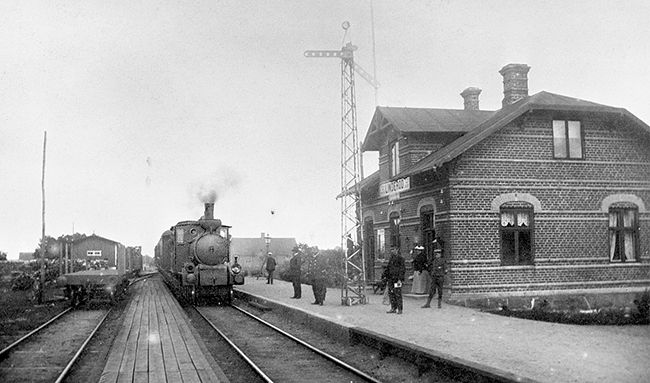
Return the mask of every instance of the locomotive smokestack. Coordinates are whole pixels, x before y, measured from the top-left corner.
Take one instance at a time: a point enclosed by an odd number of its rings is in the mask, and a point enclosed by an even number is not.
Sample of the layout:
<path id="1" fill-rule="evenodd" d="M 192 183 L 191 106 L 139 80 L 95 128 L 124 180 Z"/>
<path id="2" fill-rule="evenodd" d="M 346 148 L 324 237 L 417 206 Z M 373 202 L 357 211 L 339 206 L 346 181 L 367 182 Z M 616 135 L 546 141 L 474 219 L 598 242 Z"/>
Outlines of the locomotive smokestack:
<path id="1" fill-rule="evenodd" d="M 214 218 L 214 203 L 205 203 L 204 219 L 207 220 L 213 220 Z"/>

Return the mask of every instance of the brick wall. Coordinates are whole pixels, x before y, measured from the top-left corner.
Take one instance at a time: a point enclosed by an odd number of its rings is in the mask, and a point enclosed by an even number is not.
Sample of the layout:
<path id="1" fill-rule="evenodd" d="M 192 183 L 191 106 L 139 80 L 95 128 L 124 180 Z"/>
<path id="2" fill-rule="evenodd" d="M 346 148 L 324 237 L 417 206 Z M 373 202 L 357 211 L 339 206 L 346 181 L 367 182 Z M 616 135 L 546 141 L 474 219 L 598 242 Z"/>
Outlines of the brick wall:
<path id="1" fill-rule="evenodd" d="M 609 262 L 608 213 L 602 210 L 603 200 L 613 196 L 632 196 L 650 208 L 650 150 L 647 137 L 639 130 L 612 119 L 592 115 L 580 116 L 584 138 L 584 159 L 572 160 L 553 159 L 552 113 L 542 112 L 532 114 L 492 135 L 463 154 L 455 164 L 451 178 L 449 220 L 451 235 L 448 247 L 452 265 L 452 293 L 457 294 L 490 294 L 581 289 L 641 288 L 650 284 L 650 213 L 640 210 L 639 262 L 617 264 Z M 492 201 L 504 195 L 528 196 L 539 203 L 534 212 L 534 251 L 535 261 L 533 266 L 500 266 L 500 216 Z"/>
<path id="2" fill-rule="evenodd" d="M 425 200 L 435 202 L 435 230 L 446 241 L 446 254 L 452 268 L 447 283 L 453 296 L 501 296 L 556 292 L 641 289 L 650 285 L 650 213 L 642 208 L 650 209 L 650 143 L 647 132 L 616 118 L 599 115 L 580 115 L 584 139 L 584 159 L 558 160 L 553 158 L 552 119 L 558 117 L 549 112 L 540 111 L 528 114 L 487 138 L 441 168 L 430 178 L 413 176 L 411 190 L 402 193 L 397 201 L 378 198 L 364 201 L 364 212 L 373 211 L 375 229 L 384 228 L 388 239 L 388 215 L 392 210 L 400 213 L 401 252 L 408 261 L 410 247 L 421 234 L 418 206 Z M 502 267 L 500 259 L 501 246 L 499 204 L 514 200 L 534 206 L 534 265 Z M 608 218 L 607 203 L 619 201 L 636 202 L 639 209 L 639 261 L 620 264 L 609 262 Z M 408 146 L 400 142 L 402 166 L 412 166 L 428 143 L 411 142 Z M 380 151 L 380 179 L 384 182 L 388 176 L 387 152 L 385 148 Z"/>

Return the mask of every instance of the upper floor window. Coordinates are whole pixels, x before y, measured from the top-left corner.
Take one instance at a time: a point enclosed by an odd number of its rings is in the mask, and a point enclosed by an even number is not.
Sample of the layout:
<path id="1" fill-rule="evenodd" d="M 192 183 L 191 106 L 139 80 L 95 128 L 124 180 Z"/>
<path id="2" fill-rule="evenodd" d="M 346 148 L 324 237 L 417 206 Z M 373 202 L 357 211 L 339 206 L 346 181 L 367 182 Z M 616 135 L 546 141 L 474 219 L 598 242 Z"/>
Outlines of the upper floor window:
<path id="1" fill-rule="evenodd" d="M 581 125 L 579 121 L 553 120 L 553 127 L 554 158 L 583 158 L 582 141 L 582 136 Z"/>
<path id="2" fill-rule="evenodd" d="M 502 265 L 524 265 L 533 264 L 533 209 L 525 207 L 517 207 L 515 208 L 501 208 L 501 215 L 500 229 L 501 233 L 501 261 Z"/>
<path id="3" fill-rule="evenodd" d="M 636 261 L 638 238 L 638 210 L 635 208 L 620 208 L 610 208 L 609 213 L 609 231 L 610 253 L 610 261 L 615 262 Z"/>
<path id="4" fill-rule="evenodd" d="M 389 176 L 391 177 L 396 176 L 399 172 L 400 168 L 399 159 L 399 142 L 397 141 L 391 145 L 390 148 L 389 158 L 390 168 L 390 172 Z"/>

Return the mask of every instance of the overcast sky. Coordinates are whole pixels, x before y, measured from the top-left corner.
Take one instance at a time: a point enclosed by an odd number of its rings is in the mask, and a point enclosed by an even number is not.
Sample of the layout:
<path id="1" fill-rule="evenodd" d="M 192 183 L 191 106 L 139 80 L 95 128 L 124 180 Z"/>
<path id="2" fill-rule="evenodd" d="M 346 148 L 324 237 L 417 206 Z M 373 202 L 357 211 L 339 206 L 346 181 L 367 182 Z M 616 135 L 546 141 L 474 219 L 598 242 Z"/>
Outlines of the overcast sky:
<path id="1" fill-rule="evenodd" d="M 151 254 L 160 234 L 178 221 L 199 218 L 203 212 L 202 195 L 216 189 L 215 215 L 231 226 L 234 237 L 256 237 L 264 232 L 276 237 L 294 237 L 300 242 L 330 249 L 340 244 L 340 162 L 341 76 L 339 59 L 305 58 L 304 50 L 339 50 L 344 42 L 343 20 L 351 23 L 348 36 L 357 47 L 355 62 L 375 76 L 380 85 L 377 103 L 382 106 L 449 108 L 462 109 L 461 91 L 470 86 L 481 87 L 480 109 L 493 110 L 501 108 L 502 78 L 498 71 L 509 62 L 529 64 L 529 94 L 544 90 L 626 109 L 650 124 L 650 1 L 440 1 L 375 0 L 372 6 L 374 17 L 374 43 L 370 0 L 92 1 L 0 1 L 0 249 L 14 258 L 37 247 L 41 233 L 41 177 L 44 134 L 47 130 L 46 179 L 46 234 L 55 237 L 74 232 L 96 234 L 130 246 L 142 246 L 144 254 Z M 375 90 L 358 75 L 356 81 L 358 128 L 361 141 L 365 136 L 375 107 Z M 364 154 L 365 175 L 377 170 L 377 152 Z"/>

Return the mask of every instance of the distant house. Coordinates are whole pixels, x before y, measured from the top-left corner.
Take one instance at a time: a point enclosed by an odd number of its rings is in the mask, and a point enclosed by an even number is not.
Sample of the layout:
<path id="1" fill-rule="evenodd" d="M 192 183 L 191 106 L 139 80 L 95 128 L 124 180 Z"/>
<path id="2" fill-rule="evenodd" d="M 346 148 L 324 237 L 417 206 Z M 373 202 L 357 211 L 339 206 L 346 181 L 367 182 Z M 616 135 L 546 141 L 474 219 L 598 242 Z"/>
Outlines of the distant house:
<path id="1" fill-rule="evenodd" d="M 107 260 L 109 267 L 116 267 L 116 260 L 118 255 L 125 255 L 126 250 L 125 246 L 118 242 L 92 234 L 92 235 L 75 241 L 73 242 L 71 252 L 73 261 L 78 260 L 94 261 L 95 260 Z"/>
<path id="2" fill-rule="evenodd" d="M 231 238 L 231 258 L 238 257 L 238 262 L 249 275 L 260 271 L 264 263 L 267 250 L 266 236 L 263 232 L 260 237 L 254 238 Z M 282 270 L 288 268 L 288 262 L 292 255 L 292 250 L 297 244 L 295 238 L 281 238 L 271 237 L 268 247 L 268 251 L 271 252 L 276 260 L 278 270 Z"/>
<path id="3" fill-rule="evenodd" d="M 29 262 L 35 260 L 33 252 L 20 252 L 19 255 L 18 260 L 24 262 Z"/>
<path id="4" fill-rule="evenodd" d="M 445 285 L 453 297 L 521 296 L 569 293 L 641 291 L 650 284 L 650 127 L 627 110 L 542 91 L 528 96 L 528 65 L 510 64 L 502 68 L 504 95 L 501 110 L 479 111 L 479 88 L 468 88 L 460 94 L 464 99 L 464 109 L 442 109 L 377 107 L 362 147 L 363 152 L 378 151 L 379 170 L 360 182 L 367 278 L 379 278 L 378 272 L 387 261 L 387 250 L 395 245 L 405 255 L 411 272 L 409 252 L 417 242 L 430 254 L 436 237 L 444 241 L 446 257 L 452 268 Z"/>

